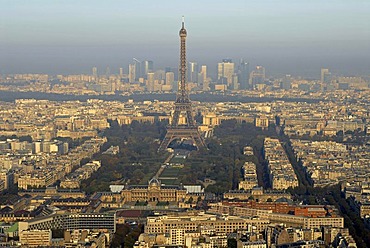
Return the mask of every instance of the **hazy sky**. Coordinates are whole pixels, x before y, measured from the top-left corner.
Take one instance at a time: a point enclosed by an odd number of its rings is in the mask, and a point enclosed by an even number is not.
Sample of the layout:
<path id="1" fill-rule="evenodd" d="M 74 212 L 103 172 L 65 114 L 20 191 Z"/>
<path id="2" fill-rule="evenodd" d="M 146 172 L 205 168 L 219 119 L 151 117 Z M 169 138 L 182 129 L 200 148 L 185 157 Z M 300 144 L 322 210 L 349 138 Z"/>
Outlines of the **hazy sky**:
<path id="1" fill-rule="evenodd" d="M 267 75 L 288 74 L 318 77 L 320 67 L 328 67 L 335 73 L 351 75 L 370 75 L 370 0 L 227 0 L 130 0 L 0 0 L 0 73 L 90 73 L 93 66 L 97 66 L 102 73 L 108 65 L 113 73 L 117 73 L 119 66 L 127 70 L 127 65 L 133 57 L 143 60 L 153 60 L 157 69 L 167 66 L 177 67 L 179 58 L 179 41 L 178 32 L 181 25 L 181 16 L 184 15 L 188 32 L 188 60 L 208 65 L 209 70 L 216 69 L 216 63 L 224 58 L 232 58 L 235 62 L 242 58 L 254 65 L 258 64 L 266 66 Z"/>

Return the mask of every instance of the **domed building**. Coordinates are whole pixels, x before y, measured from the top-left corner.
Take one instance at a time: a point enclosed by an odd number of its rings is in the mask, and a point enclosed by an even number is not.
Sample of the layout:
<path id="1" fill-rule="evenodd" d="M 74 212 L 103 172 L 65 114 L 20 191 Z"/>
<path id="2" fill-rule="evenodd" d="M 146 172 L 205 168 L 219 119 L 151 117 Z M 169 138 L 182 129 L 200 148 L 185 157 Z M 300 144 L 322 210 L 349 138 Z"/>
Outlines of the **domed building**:
<path id="1" fill-rule="evenodd" d="M 160 181 L 156 178 L 152 178 L 148 183 L 148 185 L 130 185 L 121 191 L 121 194 L 124 199 L 124 202 L 137 202 L 135 201 L 144 202 L 142 201 L 153 202 L 161 201 L 176 202 L 183 201 L 186 196 L 186 189 L 182 185 L 178 186 L 174 185 L 162 185 Z"/>

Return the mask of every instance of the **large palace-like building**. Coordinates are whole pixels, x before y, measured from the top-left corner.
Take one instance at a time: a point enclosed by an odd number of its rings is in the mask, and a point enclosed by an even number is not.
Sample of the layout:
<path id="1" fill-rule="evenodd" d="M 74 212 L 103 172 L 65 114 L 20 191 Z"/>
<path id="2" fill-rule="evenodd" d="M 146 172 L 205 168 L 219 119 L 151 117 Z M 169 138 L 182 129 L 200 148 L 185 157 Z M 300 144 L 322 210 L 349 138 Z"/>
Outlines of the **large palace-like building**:
<path id="1" fill-rule="evenodd" d="M 148 185 L 131 185 L 121 191 L 121 195 L 123 196 L 125 202 L 147 201 L 148 202 L 162 201 L 175 202 L 183 201 L 186 196 L 186 189 L 182 186 L 173 186 L 161 185 L 160 181 L 155 178 L 150 180 Z"/>

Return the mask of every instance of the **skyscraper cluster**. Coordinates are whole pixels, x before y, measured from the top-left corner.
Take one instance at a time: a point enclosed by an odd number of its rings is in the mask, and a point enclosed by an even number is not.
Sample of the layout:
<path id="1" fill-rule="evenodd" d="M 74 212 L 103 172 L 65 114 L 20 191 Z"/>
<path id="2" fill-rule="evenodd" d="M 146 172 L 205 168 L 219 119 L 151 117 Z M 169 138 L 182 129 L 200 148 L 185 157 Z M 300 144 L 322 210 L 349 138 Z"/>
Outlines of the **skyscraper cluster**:
<path id="1" fill-rule="evenodd" d="M 213 89 L 220 90 L 246 90 L 255 88 L 257 84 L 262 84 L 266 82 L 265 69 L 263 66 L 256 66 L 254 70 L 250 71 L 250 64 L 243 59 L 240 60 L 239 63 L 235 63 L 230 59 L 224 59 L 217 64 L 217 73 L 215 78 L 209 77 L 209 73 L 207 65 L 201 64 L 195 61 L 191 61 L 187 62 L 186 80 L 188 84 L 189 89 L 194 89 L 207 91 Z M 154 70 L 154 63 L 150 60 L 146 60 L 142 61 L 134 57 L 132 61 L 128 66 L 128 70 L 126 72 L 123 68 L 119 68 L 119 77 L 122 83 L 137 83 L 145 86 L 148 91 L 176 91 L 178 88 L 179 75 L 178 68 L 166 67 L 163 69 Z M 93 67 L 92 72 L 93 80 L 98 82 L 99 76 L 97 67 Z M 107 67 L 105 76 L 107 79 L 111 75 L 109 67 Z M 326 79 L 328 73 L 324 72 Z"/>
<path id="2" fill-rule="evenodd" d="M 153 72 L 153 61 L 147 61 L 149 60 L 141 61 L 135 58 L 133 58 L 133 62 L 129 64 L 129 69 L 128 73 L 129 77 L 129 82 L 138 82 L 140 78 L 142 78 L 147 79 L 148 73 Z"/>

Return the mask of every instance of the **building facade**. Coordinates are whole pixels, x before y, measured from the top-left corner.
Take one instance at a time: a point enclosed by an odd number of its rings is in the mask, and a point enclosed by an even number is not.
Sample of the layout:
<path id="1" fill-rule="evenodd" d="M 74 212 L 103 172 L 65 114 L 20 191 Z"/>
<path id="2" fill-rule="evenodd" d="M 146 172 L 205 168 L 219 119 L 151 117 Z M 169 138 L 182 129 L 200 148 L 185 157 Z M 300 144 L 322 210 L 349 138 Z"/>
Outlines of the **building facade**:
<path id="1" fill-rule="evenodd" d="M 147 201 L 148 202 L 164 201 L 173 202 L 178 202 L 183 200 L 186 196 L 186 189 L 182 186 L 167 186 L 161 185 L 160 181 L 154 178 L 149 181 L 148 185 L 131 185 L 127 187 L 120 192 L 123 197 L 125 202 L 137 202 L 135 201 L 143 202 Z"/>

